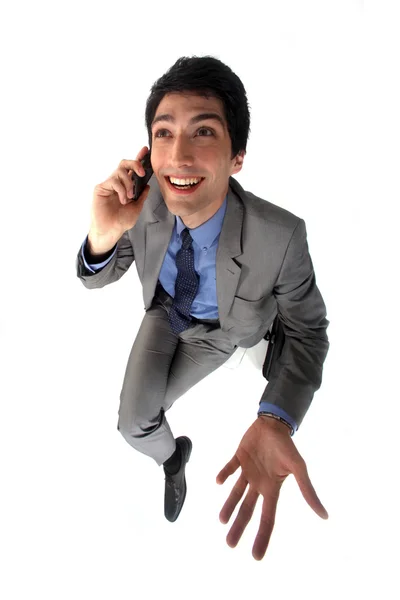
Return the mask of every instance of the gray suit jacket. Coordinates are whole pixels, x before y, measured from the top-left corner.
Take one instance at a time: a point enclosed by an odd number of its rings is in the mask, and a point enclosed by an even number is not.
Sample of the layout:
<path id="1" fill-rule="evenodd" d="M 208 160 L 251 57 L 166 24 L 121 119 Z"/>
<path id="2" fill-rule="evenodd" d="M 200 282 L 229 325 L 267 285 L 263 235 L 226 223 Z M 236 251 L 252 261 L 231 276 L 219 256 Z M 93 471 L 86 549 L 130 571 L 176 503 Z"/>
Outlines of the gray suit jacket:
<path id="1" fill-rule="evenodd" d="M 317 285 L 312 261 L 308 249 L 305 221 L 284 209 L 245 191 L 235 179 L 230 177 L 226 211 L 219 240 L 216 261 L 216 285 L 220 326 L 237 346 L 248 348 L 261 341 L 278 313 L 285 335 L 285 343 L 278 361 L 273 364 L 269 380 L 261 400 L 277 405 L 290 414 L 299 426 L 306 413 L 315 392 L 321 386 L 323 365 L 329 348 L 327 333 L 326 307 Z M 145 312 L 151 306 L 163 260 L 170 241 L 176 217 L 168 211 L 154 174 L 149 182 L 150 190 L 137 223 L 121 237 L 117 245 L 117 252 L 105 267 L 94 275 L 86 269 L 79 250 L 76 262 L 77 274 L 86 288 L 99 288 L 118 280 L 134 261 L 143 287 L 143 298 Z"/>

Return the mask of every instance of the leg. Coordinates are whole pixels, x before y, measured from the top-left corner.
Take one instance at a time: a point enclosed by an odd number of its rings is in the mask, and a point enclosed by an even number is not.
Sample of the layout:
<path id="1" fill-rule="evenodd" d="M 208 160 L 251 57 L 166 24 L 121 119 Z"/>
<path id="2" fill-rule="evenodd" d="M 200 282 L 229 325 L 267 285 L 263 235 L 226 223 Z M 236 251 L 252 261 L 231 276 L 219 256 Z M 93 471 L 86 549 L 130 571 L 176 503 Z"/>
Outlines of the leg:
<path id="1" fill-rule="evenodd" d="M 177 337 L 172 333 L 165 315 L 165 307 L 156 299 L 151 308 L 146 312 L 131 350 L 127 365 L 123 384 L 120 396 L 119 418 L 117 427 L 121 434 L 132 447 L 141 452 L 154 458 L 160 466 L 175 450 L 175 440 L 167 422 L 163 417 L 164 413 L 164 400 L 170 366 L 179 341 Z"/>
<path id="2" fill-rule="evenodd" d="M 184 394 L 192 387 L 227 361 L 237 348 L 218 327 L 205 324 L 199 324 L 190 330 L 182 332 L 181 339 L 172 361 L 169 373 L 167 387 L 164 402 L 164 410 L 167 411 L 178 398 Z"/>
<path id="3" fill-rule="evenodd" d="M 236 349 L 219 327 L 209 324 L 198 324 L 176 336 L 170 329 L 168 321 L 168 312 L 169 304 L 165 305 L 157 298 L 144 317 L 130 354 L 121 393 L 118 429 L 129 444 L 139 451 L 152 457 L 161 466 L 173 453 L 176 447 L 175 440 L 164 413 L 172 406 L 173 402 L 197 383 L 224 363 Z"/>

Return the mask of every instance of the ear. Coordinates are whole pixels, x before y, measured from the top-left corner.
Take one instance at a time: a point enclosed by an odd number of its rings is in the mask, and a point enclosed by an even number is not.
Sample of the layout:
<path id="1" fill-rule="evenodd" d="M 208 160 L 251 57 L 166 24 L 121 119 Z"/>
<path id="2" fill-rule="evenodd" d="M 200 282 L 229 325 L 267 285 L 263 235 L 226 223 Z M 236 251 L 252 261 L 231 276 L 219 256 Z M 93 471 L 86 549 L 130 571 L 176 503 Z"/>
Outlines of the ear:
<path id="1" fill-rule="evenodd" d="M 243 165 L 244 157 L 246 153 L 244 150 L 241 150 L 232 161 L 231 172 L 230 174 L 232 175 L 237 173 L 241 170 Z"/>

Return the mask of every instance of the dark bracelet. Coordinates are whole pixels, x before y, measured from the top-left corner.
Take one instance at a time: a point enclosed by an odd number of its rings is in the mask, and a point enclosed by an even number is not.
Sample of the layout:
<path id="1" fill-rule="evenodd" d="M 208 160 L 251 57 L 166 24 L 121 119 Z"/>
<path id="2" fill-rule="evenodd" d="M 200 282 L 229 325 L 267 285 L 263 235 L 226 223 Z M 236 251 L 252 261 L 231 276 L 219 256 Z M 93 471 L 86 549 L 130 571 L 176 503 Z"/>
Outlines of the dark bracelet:
<path id="1" fill-rule="evenodd" d="M 294 430 L 293 428 L 286 420 L 279 416 L 273 413 L 263 411 L 265 412 L 260 412 L 259 411 L 258 416 L 268 416 L 273 418 L 283 423 L 290 429 L 291 435 L 292 437 L 294 434 Z"/>

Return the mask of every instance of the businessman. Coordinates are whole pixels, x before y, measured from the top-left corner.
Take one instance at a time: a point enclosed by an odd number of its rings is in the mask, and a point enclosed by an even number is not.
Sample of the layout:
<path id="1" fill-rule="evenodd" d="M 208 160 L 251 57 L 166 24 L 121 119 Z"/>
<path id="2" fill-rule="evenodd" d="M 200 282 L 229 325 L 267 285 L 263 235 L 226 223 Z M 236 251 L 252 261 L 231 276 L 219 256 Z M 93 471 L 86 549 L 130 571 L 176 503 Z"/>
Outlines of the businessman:
<path id="1" fill-rule="evenodd" d="M 227 537 L 228 546 L 235 547 L 252 516 L 258 497 L 263 495 L 262 514 L 252 553 L 256 561 L 264 557 L 273 528 L 280 489 L 285 478 L 292 472 L 308 505 L 322 518 L 329 518 L 308 477 L 306 464 L 291 439 L 301 423 L 322 380 L 323 364 L 329 349 L 325 303 L 318 288 L 308 247 L 305 220 L 243 189 L 233 176 L 242 169 L 250 126 L 250 116 L 245 89 L 239 77 L 217 58 L 209 57 L 181 57 L 151 88 L 145 115 L 149 146 L 142 147 L 134 160 L 123 159 L 108 179 L 94 188 L 90 230 L 77 255 L 77 275 L 87 289 L 100 288 L 121 278 L 134 261 L 142 284 L 145 313 L 128 359 L 120 397 L 118 431 L 133 448 L 155 460 L 165 473 L 164 515 L 171 523 L 179 517 L 186 495 L 185 469 L 193 446 L 187 435 L 174 438 L 165 414 L 181 395 L 228 360 L 238 347 L 250 348 L 261 341 L 278 314 L 286 340 L 278 360 L 273 364 L 267 385 L 258 404 L 256 419 L 244 434 L 235 453 L 217 475 L 216 482 L 221 484 L 240 467 L 238 478 L 218 517 L 226 524 L 247 490 L 240 509 Z M 144 176 L 141 160 L 150 151 L 152 176 L 138 200 L 134 200 L 133 175 Z"/>

